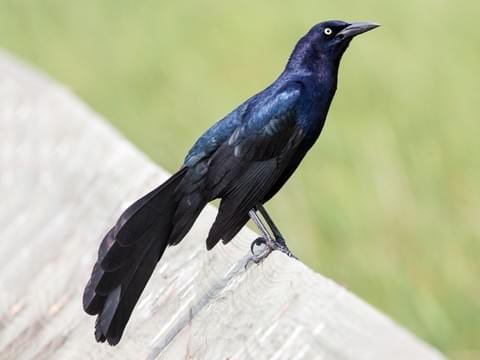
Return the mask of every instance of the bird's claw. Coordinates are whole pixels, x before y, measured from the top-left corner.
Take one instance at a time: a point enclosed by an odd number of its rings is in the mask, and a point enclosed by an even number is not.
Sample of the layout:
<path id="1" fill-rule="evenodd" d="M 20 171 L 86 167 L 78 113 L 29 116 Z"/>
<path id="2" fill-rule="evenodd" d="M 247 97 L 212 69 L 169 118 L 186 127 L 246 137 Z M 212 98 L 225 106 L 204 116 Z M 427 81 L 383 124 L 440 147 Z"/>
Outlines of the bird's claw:
<path id="1" fill-rule="evenodd" d="M 251 243 L 250 248 L 252 254 L 255 255 L 255 251 L 254 250 L 255 246 L 267 245 L 267 241 L 266 239 L 262 237 L 258 237 Z"/>
<path id="2" fill-rule="evenodd" d="M 268 239 L 261 237 L 259 237 L 253 241 L 250 248 L 252 255 L 248 260 L 245 266 L 245 269 L 252 262 L 258 264 L 266 258 L 272 251 L 276 250 L 280 251 L 290 257 L 299 260 L 288 248 L 283 238 L 279 238 L 274 240 Z M 255 247 L 260 247 L 260 246 L 264 248 L 258 254 L 255 250 Z"/>
<path id="3" fill-rule="evenodd" d="M 285 240 L 282 236 L 278 235 L 280 236 L 276 236 L 275 241 L 276 246 L 275 250 L 278 250 L 290 257 L 295 259 L 298 260 L 298 259 L 289 249 L 286 244 Z"/>
<path id="4" fill-rule="evenodd" d="M 290 257 L 296 260 L 298 260 L 298 256 L 297 258 L 289 249 L 285 244 L 284 246 L 277 247 L 277 251 L 278 250 Z"/>
<path id="5" fill-rule="evenodd" d="M 248 260 L 245 266 L 246 269 L 251 262 L 258 264 L 264 259 L 273 251 L 272 242 L 271 240 L 263 238 L 264 237 L 259 237 L 253 241 L 250 247 L 250 248 L 252 255 Z M 264 248 L 259 252 L 255 251 L 255 247 L 259 247 Z"/>

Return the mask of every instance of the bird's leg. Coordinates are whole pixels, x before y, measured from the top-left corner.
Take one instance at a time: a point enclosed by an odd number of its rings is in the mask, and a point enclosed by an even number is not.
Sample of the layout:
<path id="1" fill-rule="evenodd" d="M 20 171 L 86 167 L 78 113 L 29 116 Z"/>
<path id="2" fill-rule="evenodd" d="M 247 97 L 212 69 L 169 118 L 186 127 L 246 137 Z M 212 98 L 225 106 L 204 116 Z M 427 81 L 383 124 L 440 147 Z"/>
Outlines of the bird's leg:
<path id="1" fill-rule="evenodd" d="M 291 257 L 295 257 L 291 252 L 286 245 L 283 237 L 263 207 L 264 206 L 257 206 L 256 209 L 249 210 L 249 215 L 259 229 L 263 236 L 264 237 L 257 238 L 251 245 L 251 251 L 254 256 L 252 260 L 257 263 L 264 259 L 266 257 L 274 250 L 278 250 L 286 254 Z M 255 254 L 254 247 L 262 244 L 266 245 L 266 249 L 259 254 Z M 264 218 L 273 234 L 273 237 L 256 212 L 257 208 Z"/>
<path id="2" fill-rule="evenodd" d="M 258 238 L 253 241 L 250 247 L 253 257 L 251 260 L 256 263 L 258 263 L 270 254 L 275 247 L 275 243 L 274 239 L 267 229 L 258 215 L 254 209 L 249 211 L 249 215 L 252 220 L 256 225 L 263 236 Z M 254 249 L 256 246 L 260 246 L 262 245 L 266 245 L 264 250 L 257 254 Z"/>
<path id="3" fill-rule="evenodd" d="M 283 252 L 289 256 L 294 258 L 297 259 L 297 257 L 292 254 L 292 253 L 287 246 L 284 238 L 266 210 L 262 204 L 256 206 L 257 209 L 265 220 L 270 229 L 271 230 L 274 237 L 274 240 L 277 245 L 277 249 Z"/>

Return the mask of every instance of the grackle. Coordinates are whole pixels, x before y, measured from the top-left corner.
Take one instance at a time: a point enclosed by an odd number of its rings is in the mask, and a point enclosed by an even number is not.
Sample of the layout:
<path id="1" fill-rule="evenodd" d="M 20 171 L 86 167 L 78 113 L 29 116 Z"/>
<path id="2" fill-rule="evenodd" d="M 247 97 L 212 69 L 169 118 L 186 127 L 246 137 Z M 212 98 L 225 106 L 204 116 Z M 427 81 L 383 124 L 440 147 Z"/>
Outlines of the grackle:
<path id="1" fill-rule="evenodd" d="M 166 247 L 178 244 L 188 232 L 207 203 L 215 199 L 221 199 L 218 214 L 206 240 L 207 250 L 212 249 L 220 240 L 227 244 L 251 218 L 262 232 L 263 238 L 258 239 L 251 245 L 261 242 L 265 251 L 251 255 L 256 263 L 275 249 L 292 256 L 282 236 L 262 205 L 275 195 L 290 177 L 320 134 L 336 89 L 339 63 L 353 37 L 377 27 L 376 23 L 360 22 L 327 21 L 316 25 L 298 41 L 283 72 L 269 87 L 250 98 L 206 131 L 197 141 L 187 155 L 182 167 L 164 183 L 135 202 L 125 210 L 100 244 L 98 258 L 84 292 L 83 301 L 84 310 L 90 315 L 98 315 L 95 327 L 96 340 L 114 345 L 119 342 L 135 305 Z M 258 213 L 269 226 L 268 230 Z"/>

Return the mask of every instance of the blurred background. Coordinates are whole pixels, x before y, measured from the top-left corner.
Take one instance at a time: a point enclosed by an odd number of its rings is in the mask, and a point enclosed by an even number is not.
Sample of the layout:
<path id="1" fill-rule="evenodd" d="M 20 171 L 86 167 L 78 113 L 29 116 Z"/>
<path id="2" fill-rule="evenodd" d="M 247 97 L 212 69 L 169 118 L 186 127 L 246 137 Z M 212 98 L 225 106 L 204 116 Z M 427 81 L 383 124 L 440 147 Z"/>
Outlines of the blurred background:
<path id="1" fill-rule="evenodd" d="M 326 19 L 371 20 L 381 23 L 383 27 L 354 40 L 342 62 L 337 94 L 321 137 L 293 178 L 268 206 L 284 233 L 294 253 L 314 269 L 344 285 L 454 359 L 480 359 L 480 129 L 478 108 L 480 71 L 479 2 L 438 0 L 387 2 L 379 0 L 326 2 L 317 0 L 224 2 L 205 0 L 201 2 L 112 0 L 75 2 L 57 1 L 0 0 L 0 46 L 28 61 L 74 91 L 149 156 L 171 172 L 177 169 L 196 138 L 209 126 L 247 98 L 267 86 L 280 73 L 296 41 L 315 23 Z"/>

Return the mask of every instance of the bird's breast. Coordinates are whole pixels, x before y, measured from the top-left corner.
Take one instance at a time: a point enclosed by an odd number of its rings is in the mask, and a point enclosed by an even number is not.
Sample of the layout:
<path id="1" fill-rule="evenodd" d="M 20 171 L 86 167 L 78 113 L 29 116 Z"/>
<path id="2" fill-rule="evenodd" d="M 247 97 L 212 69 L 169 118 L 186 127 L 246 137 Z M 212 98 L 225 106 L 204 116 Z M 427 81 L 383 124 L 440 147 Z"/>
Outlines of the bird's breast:
<path id="1" fill-rule="evenodd" d="M 302 119 L 302 123 L 306 132 L 311 133 L 311 137 L 318 137 L 322 130 L 327 117 L 330 106 L 336 91 L 336 78 L 311 76 L 305 82 L 305 88 L 308 90 L 304 92 L 301 101 L 299 115 Z"/>

